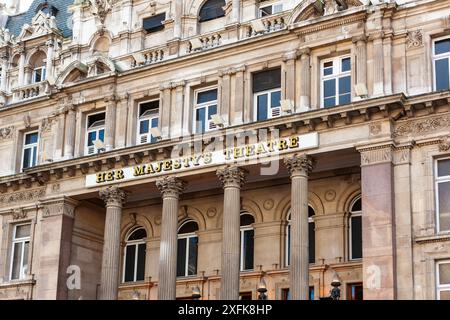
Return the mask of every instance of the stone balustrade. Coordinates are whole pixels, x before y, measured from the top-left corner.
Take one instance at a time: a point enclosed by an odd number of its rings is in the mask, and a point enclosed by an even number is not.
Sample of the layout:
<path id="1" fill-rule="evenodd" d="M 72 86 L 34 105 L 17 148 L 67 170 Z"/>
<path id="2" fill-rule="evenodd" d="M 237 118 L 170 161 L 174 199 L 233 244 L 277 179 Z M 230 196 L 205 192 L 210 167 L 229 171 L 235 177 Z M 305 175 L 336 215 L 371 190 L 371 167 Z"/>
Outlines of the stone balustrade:
<path id="1" fill-rule="evenodd" d="M 34 83 L 22 86 L 12 89 L 13 98 L 13 102 L 17 102 L 38 97 L 41 96 L 46 95 L 50 93 L 50 85 L 48 81 L 41 81 L 43 82 Z"/>
<path id="2" fill-rule="evenodd" d="M 165 47 L 161 47 L 157 48 L 154 48 L 150 50 L 147 50 L 139 52 L 133 54 L 132 57 L 131 67 L 134 68 L 145 65 L 149 65 L 155 63 L 160 62 L 166 59 L 168 54 Z"/>
<path id="3" fill-rule="evenodd" d="M 265 17 L 258 20 L 254 20 L 247 23 L 243 25 L 243 31 L 242 38 L 248 38 L 277 31 L 284 30 L 287 26 L 286 22 L 287 18 L 287 13 L 279 13 L 281 14 Z M 261 26 L 263 28 L 258 28 Z"/>

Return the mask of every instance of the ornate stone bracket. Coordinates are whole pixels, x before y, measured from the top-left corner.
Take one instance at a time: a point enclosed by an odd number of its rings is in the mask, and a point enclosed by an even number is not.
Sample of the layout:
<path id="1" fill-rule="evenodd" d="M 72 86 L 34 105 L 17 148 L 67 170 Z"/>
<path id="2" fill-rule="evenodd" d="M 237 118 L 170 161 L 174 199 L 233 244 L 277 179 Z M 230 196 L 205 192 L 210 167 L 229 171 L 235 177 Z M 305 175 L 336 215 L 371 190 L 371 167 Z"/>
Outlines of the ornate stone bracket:
<path id="1" fill-rule="evenodd" d="M 218 177 L 222 183 L 224 187 L 224 188 L 231 187 L 236 187 L 241 188 L 245 182 L 246 178 L 246 171 L 236 166 L 228 166 L 224 168 L 218 169 L 216 173 Z"/>
<path id="2" fill-rule="evenodd" d="M 0 128 L 0 141 L 4 141 L 12 139 L 14 135 L 14 131 L 15 127 L 13 126 L 7 126 L 9 127 Z"/>

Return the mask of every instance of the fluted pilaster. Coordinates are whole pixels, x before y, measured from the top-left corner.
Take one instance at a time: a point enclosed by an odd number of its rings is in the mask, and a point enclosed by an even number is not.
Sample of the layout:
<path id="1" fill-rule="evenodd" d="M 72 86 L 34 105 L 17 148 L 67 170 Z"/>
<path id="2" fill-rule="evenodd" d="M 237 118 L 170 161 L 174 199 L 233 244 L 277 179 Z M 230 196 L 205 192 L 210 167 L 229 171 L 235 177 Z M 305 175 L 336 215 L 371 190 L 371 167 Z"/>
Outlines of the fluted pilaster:
<path id="1" fill-rule="evenodd" d="M 221 300 L 239 300 L 240 250 L 240 190 L 245 181 L 245 171 L 237 167 L 232 166 L 217 170 L 217 175 L 223 184 L 224 190 L 223 230 L 222 231 L 222 259 Z"/>
<path id="2" fill-rule="evenodd" d="M 306 48 L 299 51 L 298 53 L 300 56 L 300 65 L 301 63 L 300 71 L 301 75 L 300 76 L 300 111 L 305 111 L 310 109 L 311 82 L 310 65 L 310 49 Z"/>
<path id="3" fill-rule="evenodd" d="M 176 300 L 176 295 L 177 258 L 177 233 L 178 221 L 179 197 L 185 188 L 186 184 L 184 181 L 172 176 L 167 176 L 157 181 L 156 184 L 162 195 L 163 203 L 160 250 L 159 271 L 158 300 Z"/>
<path id="4" fill-rule="evenodd" d="M 120 229 L 123 203 L 125 202 L 126 196 L 125 192 L 115 186 L 100 190 L 100 196 L 106 204 L 106 212 L 104 240 L 101 277 L 100 294 L 99 298 L 102 300 L 116 300 L 118 296 L 119 275 L 120 257 Z"/>
<path id="5" fill-rule="evenodd" d="M 113 95 L 105 98 L 106 108 L 105 131 L 105 147 L 106 151 L 109 151 L 115 148 L 115 138 L 116 116 L 116 97 Z"/>
<path id="6" fill-rule="evenodd" d="M 69 105 L 67 114 L 66 118 L 65 133 L 64 138 L 65 136 L 64 149 L 64 157 L 67 159 L 72 158 L 74 154 L 75 137 L 76 121 L 76 116 L 75 109 L 73 105 Z"/>
<path id="7" fill-rule="evenodd" d="M 308 176 L 312 169 L 312 160 L 306 155 L 297 155 L 297 154 L 285 159 L 285 164 L 291 175 L 291 241 L 290 274 L 291 293 L 293 300 L 309 300 L 309 267 L 308 206 Z"/>

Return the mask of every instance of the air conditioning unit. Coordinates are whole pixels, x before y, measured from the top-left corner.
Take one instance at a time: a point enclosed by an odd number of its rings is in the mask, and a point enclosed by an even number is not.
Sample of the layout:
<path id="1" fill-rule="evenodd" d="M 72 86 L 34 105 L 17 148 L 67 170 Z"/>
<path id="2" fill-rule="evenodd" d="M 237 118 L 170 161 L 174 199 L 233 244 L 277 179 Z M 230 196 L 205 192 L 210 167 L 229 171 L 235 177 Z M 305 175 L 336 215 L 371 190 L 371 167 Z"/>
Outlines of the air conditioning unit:
<path id="1" fill-rule="evenodd" d="M 281 107 L 273 107 L 275 108 L 271 108 L 270 114 L 270 118 L 273 118 L 281 116 Z"/>
<path id="2" fill-rule="evenodd" d="M 89 146 L 87 150 L 87 154 L 90 155 L 94 154 L 96 153 L 96 149 L 95 146 Z"/>
<path id="3" fill-rule="evenodd" d="M 149 142 L 150 140 L 150 138 L 148 134 L 141 134 L 139 140 L 140 144 L 144 144 Z"/>
<path id="4" fill-rule="evenodd" d="M 217 129 L 217 125 L 211 120 L 207 121 L 207 124 L 208 130 L 213 130 Z"/>

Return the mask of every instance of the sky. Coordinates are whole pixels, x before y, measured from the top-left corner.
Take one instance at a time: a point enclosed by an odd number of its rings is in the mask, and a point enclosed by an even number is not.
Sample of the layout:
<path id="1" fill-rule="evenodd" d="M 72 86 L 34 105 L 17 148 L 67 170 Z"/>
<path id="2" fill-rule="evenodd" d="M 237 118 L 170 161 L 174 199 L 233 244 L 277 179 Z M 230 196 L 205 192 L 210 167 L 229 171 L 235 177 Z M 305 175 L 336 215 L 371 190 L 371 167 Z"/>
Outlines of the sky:
<path id="1" fill-rule="evenodd" d="M 31 4 L 33 0 L 18 0 L 18 1 L 20 5 L 20 12 L 25 11 L 26 11 Z M 13 0 L 0 0 L 0 3 L 9 5 L 13 3 L 15 1 Z"/>

